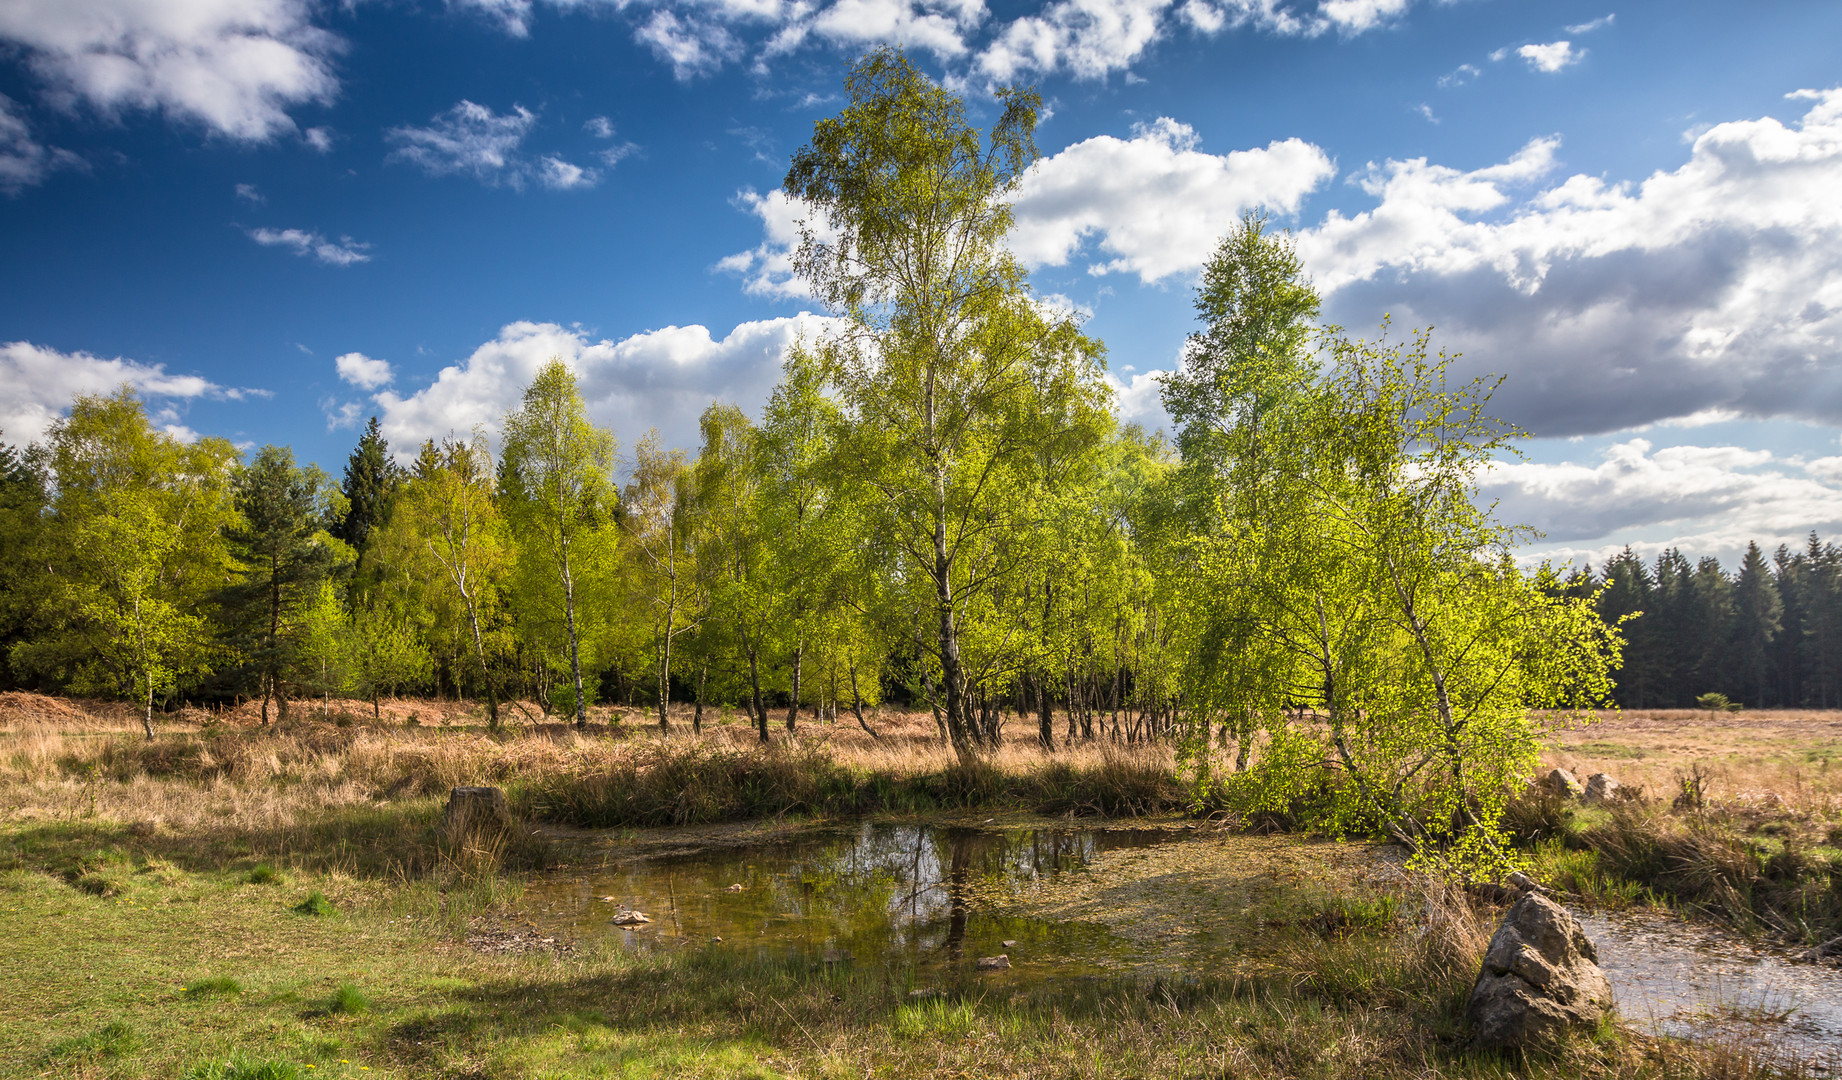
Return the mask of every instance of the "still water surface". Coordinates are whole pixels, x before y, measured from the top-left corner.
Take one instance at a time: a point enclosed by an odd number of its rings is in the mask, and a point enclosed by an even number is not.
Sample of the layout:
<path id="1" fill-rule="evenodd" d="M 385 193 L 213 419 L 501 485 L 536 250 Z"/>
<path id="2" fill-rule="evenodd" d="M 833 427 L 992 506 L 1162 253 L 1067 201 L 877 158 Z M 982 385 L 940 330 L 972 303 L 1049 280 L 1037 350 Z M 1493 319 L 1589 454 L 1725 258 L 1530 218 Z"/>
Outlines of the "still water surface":
<path id="1" fill-rule="evenodd" d="M 1105 852 L 1187 841 L 1194 834 L 1168 829 L 999 828 L 874 822 L 741 845 L 715 845 L 631 858 L 540 879 L 526 890 L 527 909 L 539 920 L 584 940 L 604 936 L 635 950 L 712 946 L 822 964 L 873 963 L 911 972 L 918 985 L 972 973 L 977 958 L 1007 955 L 1016 967 L 978 976 L 990 985 L 1016 987 L 1137 968 L 1170 970 L 1170 948 L 1130 939 L 1092 921 L 1056 921 L 1005 913 L 1017 889 L 1047 877 L 1083 873 Z M 1626 1019 L 1675 1035 L 1741 1034 L 1821 1050 L 1842 1045 L 1842 971 L 1792 964 L 1784 950 L 1759 947 L 1660 913 L 1582 914 Z M 1259 952 L 1259 940 L 1186 941 L 1181 966 L 1192 975 L 1216 974 Z M 634 929 L 613 926 L 610 919 L 623 909 L 645 912 L 652 921 Z M 612 856 L 624 845 L 611 838 L 603 849 Z"/>

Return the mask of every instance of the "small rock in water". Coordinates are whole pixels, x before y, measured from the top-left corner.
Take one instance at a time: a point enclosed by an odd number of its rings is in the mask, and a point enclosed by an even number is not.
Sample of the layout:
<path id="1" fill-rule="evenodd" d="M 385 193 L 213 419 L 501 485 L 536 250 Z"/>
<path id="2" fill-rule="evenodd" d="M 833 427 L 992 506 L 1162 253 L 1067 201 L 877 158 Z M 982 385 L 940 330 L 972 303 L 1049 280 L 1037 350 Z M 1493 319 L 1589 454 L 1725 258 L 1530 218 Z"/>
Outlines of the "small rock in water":
<path id="1" fill-rule="evenodd" d="M 634 926 L 651 923 L 651 918 L 642 912 L 630 910 L 623 910 L 615 915 L 610 921 L 615 926 Z"/>
<path id="2" fill-rule="evenodd" d="M 712 936 L 712 943 L 722 943 L 724 939 L 720 936 Z"/>
<path id="3" fill-rule="evenodd" d="M 1536 892 L 1526 893 L 1510 910 L 1492 938 L 1466 1012 L 1474 1042 L 1485 1047 L 1523 1046 L 1554 1036 L 1569 1026 L 1594 1024 L 1612 1005 L 1611 987 L 1596 962 L 1596 952 L 1577 921 L 1565 908 Z"/>
<path id="4" fill-rule="evenodd" d="M 1581 799 L 1585 804 L 1597 804 L 1609 801 L 1621 785 L 1616 779 L 1605 773 L 1597 773 L 1588 778 Z"/>
<path id="5" fill-rule="evenodd" d="M 600 901 L 606 903 L 611 903 L 615 902 L 616 898 L 612 896 L 601 896 Z"/>
<path id="6" fill-rule="evenodd" d="M 1015 947 L 1019 943 L 1015 940 L 1005 940 L 1000 943 L 1007 950 Z"/>
<path id="7" fill-rule="evenodd" d="M 733 883 L 724 890 L 732 893 L 744 891 L 745 886 L 740 883 Z"/>
<path id="8" fill-rule="evenodd" d="M 993 957 L 981 957 L 976 960 L 976 970 L 1009 970 L 1012 966 L 1009 956 L 1003 954 Z"/>

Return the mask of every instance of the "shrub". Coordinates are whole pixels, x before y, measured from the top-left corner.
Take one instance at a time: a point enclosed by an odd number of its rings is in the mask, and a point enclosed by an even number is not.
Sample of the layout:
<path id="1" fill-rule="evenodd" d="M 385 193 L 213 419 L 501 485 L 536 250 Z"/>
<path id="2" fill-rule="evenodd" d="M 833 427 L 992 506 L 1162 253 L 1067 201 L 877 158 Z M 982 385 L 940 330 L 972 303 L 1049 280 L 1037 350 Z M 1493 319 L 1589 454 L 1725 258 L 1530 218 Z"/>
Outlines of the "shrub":
<path id="1" fill-rule="evenodd" d="M 277 883 L 281 882 L 281 874 L 268 864 L 264 863 L 256 866 L 244 877 L 247 884 L 264 885 Z"/>
<path id="2" fill-rule="evenodd" d="M 319 890 L 313 890 L 299 903 L 291 909 L 298 914 L 315 917 L 329 916 L 336 913 L 336 909 Z"/>
<path id="3" fill-rule="evenodd" d="M 358 1014 L 366 1011 L 371 1007 L 368 998 L 353 984 L 342 984 L 334 992 L 328 1001 L 327 1011 L 332 1014 Z"/>

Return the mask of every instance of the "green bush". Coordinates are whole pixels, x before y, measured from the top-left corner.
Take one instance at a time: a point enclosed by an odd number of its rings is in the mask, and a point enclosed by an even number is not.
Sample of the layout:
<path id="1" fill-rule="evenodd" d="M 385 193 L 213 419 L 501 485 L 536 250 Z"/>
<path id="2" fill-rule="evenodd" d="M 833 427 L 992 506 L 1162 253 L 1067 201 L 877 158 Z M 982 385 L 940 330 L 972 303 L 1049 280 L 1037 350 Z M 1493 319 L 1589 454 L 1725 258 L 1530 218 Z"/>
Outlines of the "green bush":
<path id="1" fill-rule="evenodd" d="M 328 1002 L 327 1011 L 333 1014 L 345 1014 L 349 1015 L 363 1013 L 370 1008 L 370 1000 L 353 984 L 342 984 L 334 992 Z"/>
<path id="2" fill-rule="evenodd" d="M 335 908 L 320 891 L 314 890 L 308 894 L 304 900 L 292 908 L 294 912 L 307 916 L 318 917 L 329 916 L 337 913 Z"/>
<path id="3" fill-rule="evenodd" d="M 281 882 L 281 875 L 277 870 L 268 864 L 264 863 L 256 865 L 245 877 L 245 882 L 249 884 L 264 885 Z"/>

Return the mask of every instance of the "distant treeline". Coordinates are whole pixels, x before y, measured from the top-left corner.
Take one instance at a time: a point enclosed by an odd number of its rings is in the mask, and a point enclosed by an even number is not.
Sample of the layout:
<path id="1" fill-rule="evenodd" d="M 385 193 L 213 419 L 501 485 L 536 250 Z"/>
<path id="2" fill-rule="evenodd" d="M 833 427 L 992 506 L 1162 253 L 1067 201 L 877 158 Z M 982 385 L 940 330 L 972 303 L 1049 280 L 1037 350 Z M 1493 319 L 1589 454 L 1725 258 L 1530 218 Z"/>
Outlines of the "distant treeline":
<path id="1" fill-rule="evenodd" d="M 1753 708 L 1842 707 L 1842 547 L 1821 541 L 1813 531 L 1801 552 L 1781 545 L 1771 556 L 1750 543 L 1736 573 L 1729 574 L 1716 557 L 1703 557 L 1695 562 L 1673 547 L 1648 564 L 1628 549 L 1608 561 L 1596 574 L 1589 568 L 1565 579 L 1566 594 L 1587 597 L 1604 586 L 1596 605 L 1608 623 L 1641 612 L 1623 626 L 1626 638 L 1622 667 L 1615 676 L 1617 701 L 1626 708 L 1691 708 L 1702 694 L 1719 693 Z"/>

